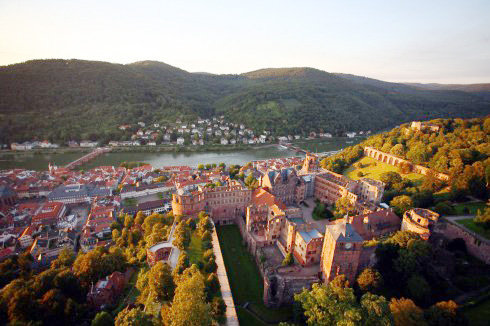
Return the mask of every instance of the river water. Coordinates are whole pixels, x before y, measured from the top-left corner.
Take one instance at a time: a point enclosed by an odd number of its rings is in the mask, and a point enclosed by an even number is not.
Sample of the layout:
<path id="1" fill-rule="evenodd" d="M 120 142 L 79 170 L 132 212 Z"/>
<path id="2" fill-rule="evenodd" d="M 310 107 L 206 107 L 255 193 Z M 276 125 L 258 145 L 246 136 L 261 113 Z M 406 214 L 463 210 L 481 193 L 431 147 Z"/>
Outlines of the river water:
<path id="1" fill-rule="evenodd" d="M 212 152 L 192 152 L 170 153 L 128 152 L 106 153 L 80 167 L 87 170 L 97 166 L 108 165 L 113 165 L 117 166 L 124 161 L 137 161 L 150 163 L 156 168 L 164 166 L 187 165 L 195 167 L 199 164 L 208 164 L 224 162 L 226 164 L 238 164 L 242 165 L 253 160 L 298 156 L 302 156 L 302 154 L 278 146 L 272 145 L 268 146 L 238 151 Z M 59 166 L 64 165 L 82 156 L 82 153 L 65 153 L 61 154 L 45 153 L 30 153 L 0 153 L 0 169 L 24 168 L 35 170 L 47 170 L 49 162 Z M 306 141 L 296 144 L 303 148 L 320 152 L 331 151 L 341 149 L 347 146 L 350 146 L 363 140 L 363 138 L 348 139 L 341 137 L 331 139 Z"/>

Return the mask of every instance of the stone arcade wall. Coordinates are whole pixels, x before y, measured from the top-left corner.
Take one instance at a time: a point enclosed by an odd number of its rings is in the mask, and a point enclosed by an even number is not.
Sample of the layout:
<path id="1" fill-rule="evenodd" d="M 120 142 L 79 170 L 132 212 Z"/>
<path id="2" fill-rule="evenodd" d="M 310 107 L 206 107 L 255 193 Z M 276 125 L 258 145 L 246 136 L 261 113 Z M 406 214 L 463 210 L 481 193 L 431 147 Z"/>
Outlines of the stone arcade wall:
<path id="1" fill-rule="evenodd" d="M 398 166 L 402 163 L 406 163 L 412 165 L 412 171 L 423 175 L 427 175 L 431 169 L 425 167 L 420 165 L 414 164 L 412 162 L 388 153 L 385 153 L 372 147 L 364 147 L 364 155 L 373 158 L 377 160 L 394 166 Z M 441 173 L 434 171 L 436 177 L 441 180 L 445 181 L 449 180 L 449 176 L 447 174 Z"/>

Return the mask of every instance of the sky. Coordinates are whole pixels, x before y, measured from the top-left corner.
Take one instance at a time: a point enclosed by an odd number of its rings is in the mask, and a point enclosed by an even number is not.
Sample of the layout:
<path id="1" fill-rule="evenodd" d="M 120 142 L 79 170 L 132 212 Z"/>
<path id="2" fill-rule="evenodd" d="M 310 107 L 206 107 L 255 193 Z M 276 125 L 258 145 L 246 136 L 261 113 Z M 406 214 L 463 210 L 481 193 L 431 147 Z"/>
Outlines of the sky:
<path id="1" fill-rule="evenodd" d="M 48 59 L 53 58 L 94 60 L 125 64 L 145 60 L 161 61 L 188 71 L 233 74 L 271 67 L 312 67 L 330 72 L 342 72 L 395 82 L 452 83 L 490 83 L 490 0 L 423 0 L 344 0 L 340 1 L 286 0 L 239 1 L 191 0 L 158 1 L 64 0 L 0 0 L 0 65 L 8 65 L 34 59 Z"/>

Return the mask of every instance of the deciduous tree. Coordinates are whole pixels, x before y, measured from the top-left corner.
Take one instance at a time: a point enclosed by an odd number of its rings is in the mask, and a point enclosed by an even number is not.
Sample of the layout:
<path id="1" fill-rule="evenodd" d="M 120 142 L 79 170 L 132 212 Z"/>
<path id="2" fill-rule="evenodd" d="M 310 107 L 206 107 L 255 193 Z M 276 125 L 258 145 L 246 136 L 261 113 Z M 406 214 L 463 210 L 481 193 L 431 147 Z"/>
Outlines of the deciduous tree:
<path id="1" fill-rule="evenodd" d="M 114 326 L 114 319 L 111 315 L 111 314 L 106 311 L 101 311 L 96 315 L 92 321 L 92 326 Z"/>
<path id="2" fill-rule="evenodd" d="M 362 325 L 367 326 L 392 326 L 394 323 L 392 315 L 389 306 L 388 302 L 385 297 L 369 293 L 365 293 L 361 298 L 360 302 L 362 310 Z"/>
<path id="3" fill-rule="evenodd" d="M 304 310 L 308 325 L 328 326 L 333 325 L 360 325 L 362 318 L 362 311 L 351 288 L 347 287 L 344 281 L 345 277 L 342 275 L 335 278 L 336 282 L 331 282 L 327 284 L 313 284 L 311 290 L 304 289 L 301 293 L 295 295 L 295 300 L 299 302 Z"/>
<path id="4" fill-rule="evenodd" d="M 404 212 L 412 208 L 413 208 L 413 202 L 411 198 L 409 196 L 405 195 L 401 195 L 394 198 L 390 202 L 390 206 L 394 207 L 395 212 L 398 216 L 402 216 Z"/>
<path id="5" fill-rule="evenodd" d="M 343 216 L 347 214 L 350 215 L 354 210 L 354 205 L 351 201 L 347 196 L 346 196 L 339 198 L 335 203 L 335 207 L 336 215 Z"/>
<path id="6" fill-rule="evenodd" d="M 174 245 L 181 250 L 184 250 L 189 246 L 190 242 L 190 232 L 189 228 L 185 223 L 181 222 L 175 227 L 174 234 L 174 238 L 173 245 Z"/>
<path id="7" fill-rule="evenodd" d="M 468 322 L 462 313 L 459 311 L 458 306 L 455 302 L 451 300 L 452 301 L 445 301 L 439 302 L 429 308 L 425 312 L 425 317 L 427 321 L 430 326 L 463 326 L 468 325 Z"/>
<path id="8" fill-rule="evenodd" d="M 357 283 L 358 283 L 360 289 L 364 292 L 374 292 L 380 289 L 383 285 L 383 280 L 381 275 L 376 269 L 370 268 L 365 268 L 360 274 L 357 279 Z"/>
<path id="9" fill-rule="evenodd" d="M 422 309 L 415 305 L 415 304 L 412 300 L 403 298 L 398 299 L 394 298 L 390 301 L 389 306 L 396 326 L 427 326 L 427 322 L 425 320 Z"/>
<path id="10" fill-rule="evenodd" d="M 168 301 L 172 299 L 174 294 L 175 286 L 172 276 L 172 271 L 171 267 L 167 264 L 160 261 L 158 262 L 150 269 L 148 277 L 149 288 L 150 296 L 157 299 L 159 302 Z"/>
<path id="11" fill-rule="evenodd" d="M 162 315 L 162 319 L 166 320 L 170 320 L 170 325 L 175 326 L 185 326 L 189 325 L 198 326 L 209 326 L 212 322 L 210 305 L 206 303 L 204 278 L 195 265 L 182 272 L 184 273 L 177 278 L 177 286 L 172 304 L 168 314 Z"/>
<path id="12" fill-rule="evenodd" d="M 154 326 L 151 315 L 146 313 L 140 309 L 136 308 L 131 309 L 125 308 L 116 316 L 115 322 L 115 326 L 132 326 L 136 325 L 141 326 Z"/>
<path id="13" fill-rule="evenodd" d="M 61 251 L 57 259 L 54 260 L 51 264 L 51 268 L 71 267 L 75 260 L 75 255 L 72 248 L 66 247 L 61 250 Z"/>

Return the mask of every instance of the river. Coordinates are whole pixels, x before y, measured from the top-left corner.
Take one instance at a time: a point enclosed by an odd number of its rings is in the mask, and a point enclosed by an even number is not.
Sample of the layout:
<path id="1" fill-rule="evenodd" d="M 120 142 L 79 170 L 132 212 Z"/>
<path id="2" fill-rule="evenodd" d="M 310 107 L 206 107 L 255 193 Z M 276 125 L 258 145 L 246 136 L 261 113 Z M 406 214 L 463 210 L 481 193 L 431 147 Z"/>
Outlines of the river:
<path id="1" fill-rule="evenodd" d="M 108 165 L 113 165 L 117 166 L 124 161 L 138 161 L 150 163 L 155 167 L 182 165 L 196 166 L 201 163 L 204 164 L 213 163 L 238 164 L 242 165 L 253 160 L 298 156 L 302 156 L 302 154 L 278 146 L 272 145 L 268 146 L 237 151 L 213 152 L 191 152 L 169 153 L 133 152 L 122 152 L 106 153 L 80 167 L 82 169 L 87 170 L 97 166 Z M 47 170 L 49 162 L 59 166 L 64 165 L 82 156 L 82 153 L 62 153 L 58 154 L 48 153 L 30 153 L 28 152 L 16 153 L 0 153 L 0 169 L 22 168 L 36 170 Z M 303 141 L 297 144 L 306 149 L 322 152 L 337 150 L 345 147 L 350 146 L 363 140 L 363 138 L 348 139 L 341 137 L 322 140 Z"/>

